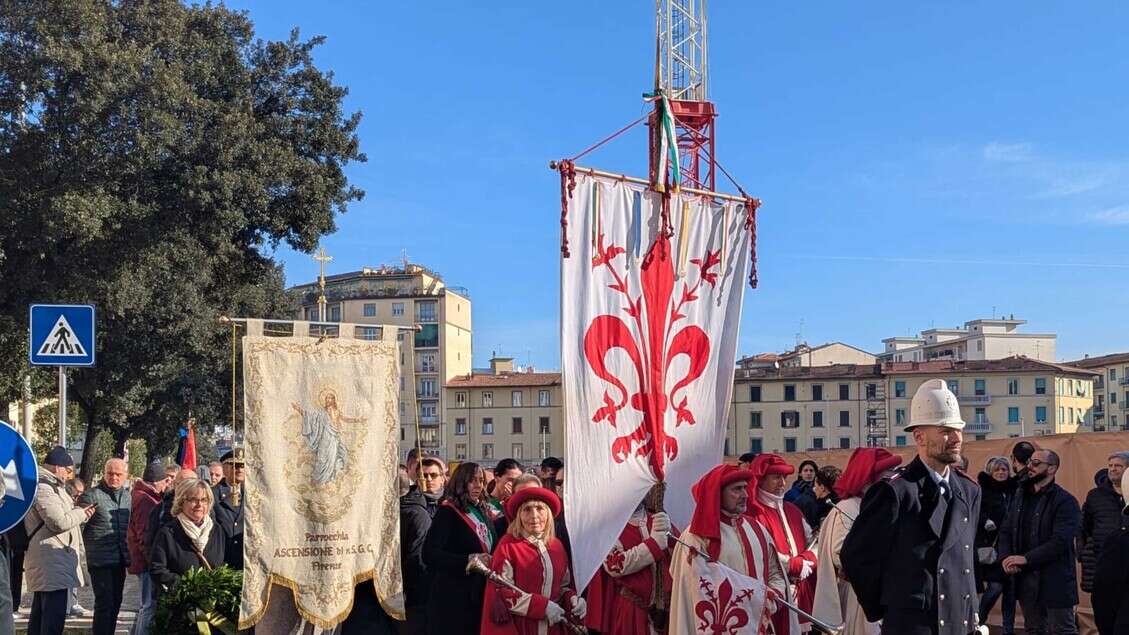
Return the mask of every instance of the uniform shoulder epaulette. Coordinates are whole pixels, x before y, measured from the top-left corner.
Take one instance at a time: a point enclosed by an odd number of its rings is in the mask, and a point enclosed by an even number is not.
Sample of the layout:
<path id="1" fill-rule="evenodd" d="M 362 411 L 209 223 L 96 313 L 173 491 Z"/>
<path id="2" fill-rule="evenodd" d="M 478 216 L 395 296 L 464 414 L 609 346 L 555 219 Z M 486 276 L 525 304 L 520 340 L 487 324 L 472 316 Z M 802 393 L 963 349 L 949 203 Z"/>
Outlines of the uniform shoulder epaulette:
<path id="1" fill-rule="evenodd" d="M 898 479 L 902 476 L 906 466 L 902 466 L 895 469 L 892 474 L 888 476 L 883 478 L 883 481 L 890 482 L 894 481 Z"/>

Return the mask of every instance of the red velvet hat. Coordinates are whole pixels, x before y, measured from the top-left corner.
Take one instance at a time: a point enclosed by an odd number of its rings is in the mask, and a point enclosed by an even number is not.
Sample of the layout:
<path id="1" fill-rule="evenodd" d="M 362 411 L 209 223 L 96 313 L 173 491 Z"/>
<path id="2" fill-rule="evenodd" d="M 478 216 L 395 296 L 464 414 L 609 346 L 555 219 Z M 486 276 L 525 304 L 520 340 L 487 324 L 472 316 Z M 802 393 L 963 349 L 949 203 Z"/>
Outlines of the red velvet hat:
<path id="1" fill-rule="evenodd" d="M 758 479 L 764 476 L 774 474 L 786 476 L 795 473 L 795 468 L 786 462 L 783 458 L 775 454 L 767 453 L 756 456 L 747 469 L 752 473 L 753 478 Z"/>
<path id="2" fill-rule="evenodd" d="M 714 468 L 700 479 L 692 488 L 692 494 L 696 504 L 690 524 L 690 532 L 707 541 L 707 554 L 716 560 L 720 552 L 721 490 L 733 482 L 748 481 L 751 477 L 749 470 L 725 463 Z"/>
<path id="3" fill-rule="evenodd" d="M 902 458 L 883 448 L 857 448 L 852 454 L 844 471 L 834 486 L 836 494 L 842 499 L 861 496 L 865 487 L 877 481 L 885 471 L 901 465 Z"/>
<path id="4" fill-rule="evenodd" d="M 505 513 L 508 520 L 512 521 L 523 504 L 532 501 L 541 501 L 549 507 L 553 517 L 559 516 L 561 509 L 561 502 L 557 495 L 549 489 L 542 487 L 526 487 L 513 494 L 505 501 Z"/>

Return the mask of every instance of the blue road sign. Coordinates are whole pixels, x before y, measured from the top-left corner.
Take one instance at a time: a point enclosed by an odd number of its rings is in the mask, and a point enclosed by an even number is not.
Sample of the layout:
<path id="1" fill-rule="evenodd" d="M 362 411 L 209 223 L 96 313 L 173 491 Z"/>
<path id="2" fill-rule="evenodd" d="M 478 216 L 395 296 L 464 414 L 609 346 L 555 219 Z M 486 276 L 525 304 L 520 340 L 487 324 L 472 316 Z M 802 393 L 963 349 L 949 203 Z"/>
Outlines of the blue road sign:
<path id="1" fill-rule="evenodd" d="M 6 422 L 0 421 L 0 475 L 2 473 L 3 495 L 0 499 L 0 532 L 6 532 L 22 520 L 33 504 L 38 478 L 37 464 L 32 448 L 24 438 Z"/>
<path id="2" fill-rule="evenodd" d="M 95 362 L 95 308 L 91 305 L 43 305 L 37 304 L 30 307 L 30 364 L 35 365 L 58 366 L 93 366 Z"/>

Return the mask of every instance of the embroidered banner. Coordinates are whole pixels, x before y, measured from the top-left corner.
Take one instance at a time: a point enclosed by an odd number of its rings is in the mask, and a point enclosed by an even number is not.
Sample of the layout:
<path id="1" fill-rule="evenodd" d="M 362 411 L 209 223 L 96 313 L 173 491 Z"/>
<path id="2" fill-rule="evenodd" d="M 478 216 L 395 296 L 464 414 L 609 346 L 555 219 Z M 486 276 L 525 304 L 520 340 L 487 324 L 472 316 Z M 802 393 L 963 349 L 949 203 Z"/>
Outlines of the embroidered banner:
<path id="1" fill-rule="evenodd" d="M 400 563 L 397 467 L 398 463 L 398 393 L 400 373 L 394 332 L 389 341 L 248 336 L 243 339 L 244 351 L 247 474 L 244 549 L 244 579 L 239 628 L 247 628 L 259 621 L 267 610 L 271 584 L 290 588 L 300 617 L 321 628 L 331 628 L 349 616 L 356 583 L 371 579 L 387 613 L 403 620 L 402 581 Z"/>
<path id="2" fill-rule="evenodd" d="M 766 587 L 760 580 L 744 575 L 717 563 L 707 563 L 704 558 L 695 556 L 684 572 L 695 579 L 675 586 L 682 594 L 675 594 L 671 602 L 671 632 L 737 635 L 759 635 L 763 633 L 768 622 L 765 618 Z"/>
<path id="3" fill-rule="evenodd" d="M 602 562 L 634 509 L 655 481 L 667 482 L 666 507 L 676 525 L 688 526 L 692 504 L 690 485 L 721 460 L 733 378 L 744 284 L 748 269 L 749 232 L 743 203 L 723 203 L 686 193 L 672 195 L 669 202 L 669 232 L 663 232 L 662 195 L 630 183 L 578 174 L 567 214 L 567 237 L 572 255 L 562 259 L 562 368 L 568 466 L 565 513 L 573 545 L 576 585 L 583 589 Z"/>

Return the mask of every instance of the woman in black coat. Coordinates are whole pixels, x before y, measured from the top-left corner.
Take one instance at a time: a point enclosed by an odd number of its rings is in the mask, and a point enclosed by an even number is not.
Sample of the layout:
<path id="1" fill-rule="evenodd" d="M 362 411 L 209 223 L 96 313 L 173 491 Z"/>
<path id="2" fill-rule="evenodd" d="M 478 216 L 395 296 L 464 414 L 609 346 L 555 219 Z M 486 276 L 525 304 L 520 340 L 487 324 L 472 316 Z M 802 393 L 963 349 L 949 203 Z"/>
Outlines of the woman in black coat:
<path id="1" fill-rule="evenodd" d="M 1118 492 L 1110 475 L 1111 469 L 1118 486 L 1125 466 L 1129 461 L 1129 453 L 1119 452 L 1110 456 L 1108 460 L 1109 467 L 1099 472 L 1095 477 L 1096 487 L 1089 491 L 1082 506 L 1082 523 L 1080 528 L 1077 547 L 1082 568 L 1081 589 L 1092 593 L 1095 589 L 1094 574 L 1101 555 L 1102 548 L 1109 537 L 1129 524 L 1129 517 L 1122 513 L 1125 503 L 1124 492 Z"/>
<path id="2" fill-rule="evenodd" d="M 200 479 L 186 479 L 176 485 L 173 501 L 174 518 L 159 529 L 150 548 L 149 571 L 156 586 L 158 596 L 176 585 L 182 576 L 192 568 L 211 569 L 225 564 L 225 547 L 227 540 L 221 526 L 214 521 L 210 513 L 214 501 L 211 487 Z"/>
<path id="3" fill-rule="evenodd" d="M 1092 602 L 1096 624 L 1100 635 L 1129 635 L 1129 529 L 1123 528 L 1114 533 L 1102 546 L 1101 555 L 1094 572 Z M 1122 476 L 1122 491 L 1129 485 L 1129 471 Z M 1121 511 L 1129 516 L 1129 505 Z"/>
<path id="4" fill-rule="evenodd" d="M 983 624 L 1000 596 L 1012 594 L 1012 579 L 1002 571 L 997 551 L 999 532 L 1003 526 L 1015 493 L 1016 481 L 1011 478 L 1010 462 L 1006 456 L 990 457 L 977 479 L 982 493 L 980 515 L 975 539 L 976 555 L 975 575 L 978 589 L 982 594 L 978 613 Z M 1005 614 L 1004 619 L 1005 628 L 1014 623 L 1014 602 L 1005 598 L 1004 605 Z"/>
<path id="5" fill-rule="evenodd" d="M 486 579 L 476 574 L 467 574 L 466 569 L 471 557 L 480 559 L 489 564 L 489 555 L 497 541 L 491 509 L 486 503 L 484 471 L 477 463 L 467 462 L 459 465 L 448 485 L 444 499 L 434 517 L 423 547 L 423 559 L 431 578 L 430 590 L 427 595 L 428 633 L 439 635 L 479 632 Z"/>

